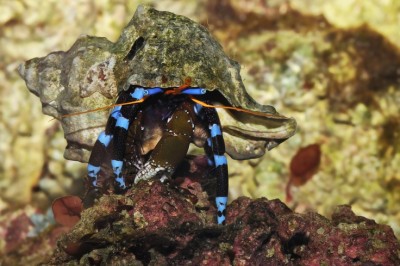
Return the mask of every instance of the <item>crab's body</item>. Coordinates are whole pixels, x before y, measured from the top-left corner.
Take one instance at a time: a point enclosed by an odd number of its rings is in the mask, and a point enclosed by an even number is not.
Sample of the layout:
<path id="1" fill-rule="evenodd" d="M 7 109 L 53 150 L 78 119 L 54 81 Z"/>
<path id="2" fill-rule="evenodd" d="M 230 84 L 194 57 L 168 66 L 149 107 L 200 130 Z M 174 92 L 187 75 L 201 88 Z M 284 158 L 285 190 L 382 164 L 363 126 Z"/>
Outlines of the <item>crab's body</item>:
<path id="1" fill-rule="evenodd" d="M 166 101 L 159 113 L 170 104 L 175 106 L 166 120 L 158 118 L 155 122 L 145 122 L 154 129 L 145 129 L 140 135 L 140 141 L 148 151 L 152 150 L 150 157 L 136 174 L 137 180 L 173 172 L 174 168 L 166 165 L 180 160 L 187 149 L 187 142 L 193 142 L 204 146 L 208 155 L 215 167 L 226 165 L 225 152 L 222 129 L 225 129 L 226 151 L 232 158 L 243 159 L 262 156 L 266 149 L 271 149 L 295 133 L 296 123 L 294 119 L 279 115 L 272 106 L 258 104 L 248 95 L 241 80 L 239 64 L 226 56 L 221 46 L 204 27 L 185 17 L 140 6 L 116 43 L 112 43 L 103 38 L 85 36 L 80 38 L 68 52 L 55 52 L 46 57 L 32 59 L 20 67 L 20 73 L 25 79 L 30 90 L 41 98 L 44 112 L 55 117 L 63 116 L 62 123 L 68 143 L 65 154 L 66 158 L 85 162 L 89 161 L 89 175 L 93 186 L 97 185 L 96 180 L 102 158 L 110 152 L 113 170 L 119 188 L 126 186 L 122 172 L 128 129 L 133 121 L 143 121 L 137 118 L 146 109 L 144 103 L 119 106 L 114 109 L 107 123 L 105 130 L 95 142 L 97 136 L 104 126 L 106 117 L 97 113 L 90 113 L 78 116 L 67 115 L 111 104 L 118 97 L 117 103 L 121 104 L 133 100 L 150 100 L 139 93 L 141 87 L 154 92 L 153 97 L 159 97 Z M 223 98 L 224 104 L 265 114 L 266 115 L 256 119 L 243 116 L 231 116 L 229 121 L 220 126 L 217 112 L 212 108 L 203 108 L 205 112 L 214 113 L 209 115 L 195 114 L 195 104 L 188 99 L 198 92 L 181 90 L 172 94 L 178 100 L 171 100 L 165 92 L 189 83 L 193 89 L 204 88 L 204 101 L 214 101 Z M 227 173 L 224 169 L 217 177 L 221 188 L 216 188 L 226 197 L 227 192 Z M 203 124 L 202 137 L 191 126 L 197 120 Z M 179 143 L 175 146 L 185 146 L 175 155 L 166 155 L 176 148 L 172 143 Z M 210 143 L 210 137 L 215 139 Z M 174 133 L 169 134 L 166 129 Z M 178 118 L 174 119 L 176 113 Z"/>
<path id="2" fill-rule="evenodd" d="M 134 177 L 134 183 L 152 178 L 170 177 L 175 171 L 180 162 L 185 158 L 190 143 L 194 143 L 204 148 L 207 155 L 209 164 L 214 167 L 217 182 L 216 197 L 216 203 L 218 210 L 218 223 L 223 224 L 225 220 L 225 211 L 228 193 L 228 175 L 227 160 L 225 156 L 225 148 L 219 118 L 214 108 L 206 108 L 192 101 L 190 97 L 196 95 L 206 95 L 206 90 L 202 88 L 194 88 L 185 86 L 178 90 L 174 90 L 159 88 L 144 88 L 133 86 L 127 91 L 123 91 L 118 99 L 117 104 L 144 101 L 140 105 L 136 104 L 118 105 L 111 112 L 105 130 L 100 135 L 94 146 L 88 165 L 88 175 L 92 189 L 96 190 L 98 186 L 98 176 L 107 154 L 111 155 L 111 164 L 114 177 L 114 187 L 117 192 L 124 192 L 130 186 L 123 173 L 124 165 L 127 164 L 125 151 L 128 143 L 133 143 L 127 141 L 131 126 L 134 121 L 139 121 L 140 129 L 134 128 L 136 139 L 134 153 L 135 157 L 145 156 L 149 153 L 145 163 L 140 162 Z M 149 112 L 153 117 L 145 117 Z M 159 139 L 153 140 L 154 137 Z"/>

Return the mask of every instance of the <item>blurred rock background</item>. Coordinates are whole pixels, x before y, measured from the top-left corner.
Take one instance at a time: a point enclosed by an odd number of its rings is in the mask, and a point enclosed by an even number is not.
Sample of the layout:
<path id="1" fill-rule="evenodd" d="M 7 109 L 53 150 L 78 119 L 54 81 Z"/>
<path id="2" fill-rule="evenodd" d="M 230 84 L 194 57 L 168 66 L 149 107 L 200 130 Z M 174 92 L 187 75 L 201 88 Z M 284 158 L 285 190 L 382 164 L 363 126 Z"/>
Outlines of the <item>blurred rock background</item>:
<path id="1" fill-rule="evenodd" d="M 284 201 L 289 194 L 293 199 L 287 204 L 300 213 L 312 209 L 328 217 L 336 204 L 351 204 L 355 213 L 389 225 L 400 236 L 400 175 L 398 170 L 400 163 L 400 30 L 400 2 L 396 0 L 293 0 L 247 1 L 243 0 L 201 1 L 166 0 L 156 1 L 91 0 L 71 1 L 64 0 L 39 2 L 31 0 L 18 1 L 0 0 L 0 234 L 5 237 L 9 221 L 23 213 L 30 217 L 36 213 L 45 213 L 56 197 L 79 192 L 82 188 L 82 178 L 86 175 L 85 165 L 63 159 L 63 153 L 66 143 L 57 121 L 41 114 L 41 103 L 37 97 L 29 93 L 17 70 L 19 64 L 34 57 L 42 57 L 53 51 L 69 49 L 80 34 L 103 36 L 113 41 L 117 39 L 121 30 L 128 22 L 139 4 L 149 4 L 158 9 L 184 15 L 206 26 L 223 46 L 227 54 L 242 65 L 242 77 L 249 93 L 261 103 L 274 105 L 280 113 L 295 117 L 299 125 L 298 133 L 293 137 L 259 159 L 240 162 L 229 160 L 230 174 L 230 199 L 243 195 L 255 197 L 279 198 Z M 301 176 L 294 172 L 292 165 L 302 165 L 301 161 L 290 162 L 300 148 L 316 143 L 321 149 L 320 163 Z M 0 251 L 6 246 L 8 240 L 1 237 Z"/>

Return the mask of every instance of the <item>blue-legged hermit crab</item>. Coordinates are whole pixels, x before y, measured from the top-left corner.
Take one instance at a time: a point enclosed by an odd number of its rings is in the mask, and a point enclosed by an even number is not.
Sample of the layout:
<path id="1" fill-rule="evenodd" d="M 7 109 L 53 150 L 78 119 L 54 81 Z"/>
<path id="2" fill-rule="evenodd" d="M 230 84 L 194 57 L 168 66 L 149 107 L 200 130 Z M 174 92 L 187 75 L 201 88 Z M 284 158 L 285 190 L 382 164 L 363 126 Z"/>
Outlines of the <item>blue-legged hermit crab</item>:
<path id="1" fill-rule="evenodd" d="M 99 176 L 110 168 L 112 173 L 115 191 L 123 192 L 139 180 L 170 177 L 178 165 L 185 157 L 190 143 L 203 148 L 217 180 L 216 190 L 217 220 L 219 224 L 224 224 L 228 190 L 228 168 L 225 152 L 235 159 L 262 157 L 266 149 L 271 149 L 294 134 L 296 130 L 296 120 L 278 114 L 272 106 L 258 104 L 248 95 L 241 80 L 239 64 L 227 57 L 219 43 L 215 41 L 206 28 L 185 17 L 168 12 L 161 12 L 145 6 L 139 6 L 133 18 L 123 31 L 117 42 L 113 43 L 104 38 L 81 36 L 68 52 L 54 52 L 43 58 L 35 58 L 20 66 L 20 74 L 26 81 L 29 90 L 41 98 L 44 113 L 60 118 L 68 144 L 64 156 L 68 159 L 88 162 L 88 176 L 90 187 L 94 190 L 100 189 Z M 100 109 L 111 109 L 108 119 Z M 221 126 L 219 113 L 223 122 Z"/>

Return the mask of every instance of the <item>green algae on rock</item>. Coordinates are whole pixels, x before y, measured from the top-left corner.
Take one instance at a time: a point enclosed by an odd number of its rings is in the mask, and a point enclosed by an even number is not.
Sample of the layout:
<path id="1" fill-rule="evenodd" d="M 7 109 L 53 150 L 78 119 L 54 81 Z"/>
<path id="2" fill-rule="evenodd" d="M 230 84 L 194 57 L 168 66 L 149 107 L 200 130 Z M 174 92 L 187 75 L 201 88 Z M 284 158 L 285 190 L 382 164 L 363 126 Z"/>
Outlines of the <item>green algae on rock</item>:
<path id="1" fill-rule="evenodd" d="M 19 70 L 21 75 L 25 80 L 30 91 L 39 97 L 43 105 L 43 112 L 56 118 L 71 114 L 106 106 L 112 104 L 119 91 L 126 89 L 131 85 L 147 87 L 178 87 L 189 82 L 192 87 L 203 87 L 210 91 L 217 91 L 233 106 L 269 114 L 268 117 L 258 119 L 242 117 L 231 120 L 232 124 L 226 124 L 222 126 L 231 128 L 231 134 L 226 137 L 227 151 L 233 158 L 244 159 L 262 156 L 266 149 L 271 149 L 294 134 L 296 130 L 296 121 L 292 118 L 288 118 L 277 113 L 274 107 L 267 105 L 260 105 L 251 98 L 246 91 L 240 76 L 240 65 L 226 56 L 221 46 L 204 27 L 185 17 L 168 12 L 161 12 L 145 6 L 139 6 L 133 18 L 125 28 L 117 42 L 113 43 L 104 38 L 85 36 L 80 37 L 68 52 L 54 52 L 43 58 L 35 58 L 20 66 Z M 64 156 L 68 159 L 86 162 L 96 138 L 106 122 L 106 113 L 94 112 L 82 115 L 65 117 L 61 119 L 68 145 Z M 244 145 L 238 150 L 234 143 L 239 140 L 245 140 L 251 137 L 256 144 Z M 257 125 L 257 128 L 246 129 L 249 125 Z M 250 132 L 256 130 L 256 134 Z"/>

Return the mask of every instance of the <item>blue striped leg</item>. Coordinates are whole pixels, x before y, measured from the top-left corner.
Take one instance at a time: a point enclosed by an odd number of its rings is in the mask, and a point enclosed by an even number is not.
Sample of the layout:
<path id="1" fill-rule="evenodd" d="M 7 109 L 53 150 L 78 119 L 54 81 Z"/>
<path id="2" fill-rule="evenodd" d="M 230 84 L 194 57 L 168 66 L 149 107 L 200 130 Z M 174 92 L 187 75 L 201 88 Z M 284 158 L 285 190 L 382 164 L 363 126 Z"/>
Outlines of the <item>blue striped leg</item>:
<path id="1" fill-rule="evenodd" d="M 135 118 L 139 105 L 125 105 L 121 107 L 120 111 L 120 115 L 117 119 L 113 133 L 113 143 L 114 145 L 111 159 L 111 163 L 115 179 L 114 187 L 117 192 L 123 192 L 127 187 L 125 180 L 122 174 L 123 165 L 123 161 L 125 153 L 125 146 L 127 138 L 128 132 L 129 127 L 131 123 Z M 150 88 L 146 89 L 142 88 L 136 88 L 133 92 L 129 94 L 127 102 L 140 100 L 147 96 L 157 94 L 163 92 L 164 90 L 160 88 Z"/>
<path id="2" fill-rule="evenodd" d="M 214 166 L 214 161 L 212 149 L 212 141 L 211 137 L 212 136 L 208 137 L 205 143 L 203 148 L 207 157 L 207 162 L 209 166 Z M 197 103 L 195 103 L 194 106 L 194 111 L 197 116 L 201 118 L 201 120 L 204 120 L 204 117 L 203 106 Z"/>
<path id="3" fill-rule="evenodd" d="M 96 188 L 98 185 L 98 176 L 102 164 L 107 156 L 109 144 L 114 139 L 116 134 L 118 134 L 118 138 L 120 138 L 119 128 L 128 126 L 123 122 L 127 120 L 126 117 L 133 118 L 132 113 L 135 113 L 138 108 L 137 105 L 127 105 L 123 106 L 116 106 L 111 112 L 105 130 L 101 133 L 96 141 L 91 154 L 87 168 L 90 185 Z M 144 89 L 142 88 L 135 88 L 132 93 L 131 90 L 125 91 L 121 93 L 116 103 L 119 104 L 141 99 L 145 96 L 162 92 L 163 90 L 159 88 Z M 122 164 L 117 161 L 116 165 L 112 165 L 113 167 L 114 173 L 121 173 L 115 170 L 122 170 Z M 123 157 L 124 145 L 121 149 L 121 144 L 125 142 L 123 138 L 119 140 L 120 146 L 118 146 L 120 151 L 122 150 L 122 155 Z M 118 181 L 122 180 L 122 185 L 125 185 L 122 177 L 117 175 Z M 124 158 L 119 154 L 116 158 L 121 158 L 120 161 Z M 115 158 L 114 153 L 112 158 Z M 120 167 L 117 169 L 114 167 Z M 128 124 L 129 127 L 130 122 Z M 114 144 L 115 146 L 115 139 Z"/>
<path id="4" fill-rule="evenodd" d="M 112 133 L 113 133 L 116 123 L 117 119 L 121 116 L 120 109 L 121 111 L 121 106 L 116 106 L 111 112 L 109 117 L 104 131 L 100 133 L 98 138 L 95 143 L 90 156 L 87 168 L 89 181 L 89 185 L 97 189 L 98 183 L 98 175 L 100 171 L 100 168 L 106 156 L 104 156 L 107 152 L 108 147 L 113 137 Z M 127 101 L 130 94 L 122 93 L 115 104 L 119 104 Z"/>
<path id="5" fill-rule="evenodd" d="M 225 145 L 218 115 L 214 108 L 204 108 L 204 113 L 205 119 L 209 125 L 209 127 L 211 138 L 211 148 L 212 150 L 215 168 L 215 172 L 217 177 L 216 200 L 216 204 L 218 212 L 218 216 L 217 218 L 218 224 L 225 224 L 226 209 L 228 194 L 228 171 L 227 160 L 224 154 L 225 152 Z"/>

